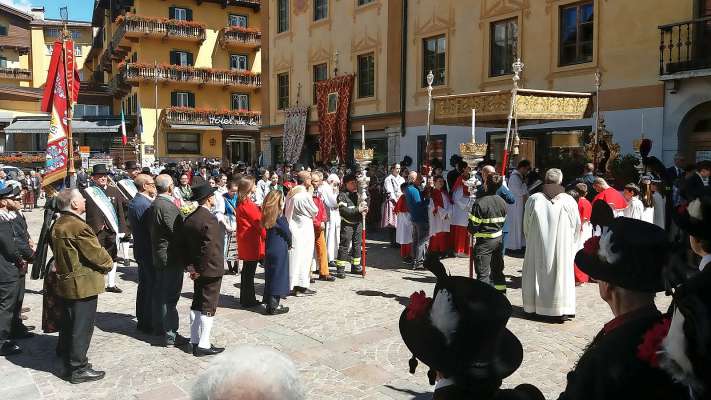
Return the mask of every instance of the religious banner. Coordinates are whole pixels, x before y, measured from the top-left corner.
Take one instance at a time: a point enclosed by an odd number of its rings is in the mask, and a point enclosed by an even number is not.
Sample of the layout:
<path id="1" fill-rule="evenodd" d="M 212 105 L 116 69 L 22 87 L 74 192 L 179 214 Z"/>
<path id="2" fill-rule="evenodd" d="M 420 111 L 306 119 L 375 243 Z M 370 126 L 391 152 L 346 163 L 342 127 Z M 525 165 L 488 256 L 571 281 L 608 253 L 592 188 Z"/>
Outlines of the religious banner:
<path id="1" fill-rule="evenodd" d="M 344 75 L 316 83 L 317 99 L 317 107 L 319 122 L 321 160 L 326 163 L 334 159 L 334 151 L 340 162 L 350 159 L 347 153 L 349 138 L 350 108 L 354 82 L 354 75 Z"/>
<path id="2" fill-rule="evenodd" d="M 52 57 L 50 63 L 41 106 L 41 110 L 50 113 L 50 123 L 46 153 L 45 172 L 42 182 L 42 186 L 47 186 L 65 178 L 67 173 L 68 147 L 69 136 L 67 122 L 68 112 L 72 104 L 76 102 L 78 96 L 80 83 L 74 60 L 74 45 L 72 40 L 54 41 Z M 69 70 L 69 77 L 65 74 Z"/>
<path id="3" fill-rule="evenodd" d="M 298 162 L 304 142 L 309 106 L 295 106 L 284 109 L 285 119 L 283 137 L 283 158 L 285 163 L 294 164 Z"/>

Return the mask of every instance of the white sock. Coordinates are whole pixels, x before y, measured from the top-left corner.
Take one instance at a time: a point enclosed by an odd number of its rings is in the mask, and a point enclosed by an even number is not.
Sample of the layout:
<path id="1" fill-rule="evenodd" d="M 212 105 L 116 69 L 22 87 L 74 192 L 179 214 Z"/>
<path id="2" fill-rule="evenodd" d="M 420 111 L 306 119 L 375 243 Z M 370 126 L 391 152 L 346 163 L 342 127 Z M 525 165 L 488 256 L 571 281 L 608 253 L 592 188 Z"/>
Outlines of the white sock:
<path id="1" fill-rule="evenodd" d="M 107 275 L 108 281 L 107 287 L 115 287 L 116 285 L 116 274 L 117 264 L 115 261 L 112 268 Z"/>
<path id="2" fill-rule="evenodd" d="M 200 319 L 197 315 L 197 311 L 190 310 L 189 318 L 190 332 L 190 343 L 194 345 L 198 343 L 200 338 Z"/>
<path id="3" fill-rule="evenodd" d="M 204 314 L 200 314 L 201 331 L 200 338 L 198 346 L 204 349 L 209 349 L 211 346 L 210 336 L 210 332 L 212 327 L 214 317 L 211 317 Z"/>

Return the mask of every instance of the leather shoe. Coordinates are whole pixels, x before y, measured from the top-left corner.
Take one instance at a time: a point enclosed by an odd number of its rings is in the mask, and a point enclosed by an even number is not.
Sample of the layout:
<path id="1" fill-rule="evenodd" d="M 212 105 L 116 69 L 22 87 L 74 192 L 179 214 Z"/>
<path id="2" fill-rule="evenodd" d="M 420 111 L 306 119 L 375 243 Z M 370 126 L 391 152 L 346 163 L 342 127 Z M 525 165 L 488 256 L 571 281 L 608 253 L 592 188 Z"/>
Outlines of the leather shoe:
<path id="1" fill-rule="evenodd" d="M 188 339 L 179 335 L 175 335 L 177 336 L 173 340 L 173 338 L 166 337 L 163 343 L 165 347 L 179 347 L 187 344 L 189 341 Z"/>
<path id="2" fill-rule="evenodd" d="M 311 295 L 315 295 L 316 293 L 316 291 L 306 288 L 305 288 L 300 292 L 304 295 L 308 295 L 307 296 Z"/>
<path id="3" fill-rule="evenodd" d="M 336 279 L 334 276 L 330 275 L 323 275 L 319 276 L 319 278 L 320 281 L 325 281 L 332 282 L 336 280 Z"/>
<path id="4" fill-rule="evenodd" d="M 272 309 L 267 309 L 267 314 L 270 315 L 277 315 L 286 313 L 289 311 L 289 307 L 286 307 L 282 305 L 280 305 L 276 308 Z"/>
<path id="5" fill-rule="evenodd" d="M 22 352 L 22 348 L 18 345 L 12 342 L 5 342 L 0 348 L 0 356 L 6 356 L 18 354 Z"/>
<path id="6" fill-rule="evenodd" d="M 106 372 L 93 370 L 92 368 L 87 366 L 87 367 L 81 370 L 72 372 L 69 379 L 72 384 L 77 384 L 85 382 L 95 381 L 104 378 Z"/>
<path id="7" fill-rule="evenodd" d="M 106 287 L 105 290 L 106 292 L 117 293 L 121 293 L 123 292 L 119 287 L 115 286 L 111 287 Z"/>
<path id="8" fill-rule="evenodd" d="M 193 355 L 197 357 L 199 357 L 219 354 L 225 350 L 224 348 L 219 348 L 212 345 L 209 349 L 202 348 L 198 346 L 194 346 L 193 349 Z"/>
<path id="9" fill-rule="evenodd" d="M 19 330 L 17 331 L 12 333 L 11 336 L 12 339 L 26 339 L 32 337 L 36 335 L 34 333 L 27 330 Z"/>

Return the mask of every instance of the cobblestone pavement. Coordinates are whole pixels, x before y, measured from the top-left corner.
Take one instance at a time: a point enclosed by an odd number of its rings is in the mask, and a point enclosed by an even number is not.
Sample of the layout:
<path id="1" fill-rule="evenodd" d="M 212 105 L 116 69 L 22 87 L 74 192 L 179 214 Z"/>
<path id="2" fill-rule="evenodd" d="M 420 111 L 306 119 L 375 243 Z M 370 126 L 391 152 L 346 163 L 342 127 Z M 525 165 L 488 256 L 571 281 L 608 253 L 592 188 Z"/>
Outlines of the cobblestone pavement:
<path id="1" fill-rule="evenodd" d="M 308 390 L 308 399 L 327 399 L 429 399 L 433 388 L 427 384 L 426 368 L 421 364 L 415 375 L 408 374 L 409 353 L 400 338 L 397 325 L 398 318 L 412 291 L 424 290 L 431 296 L 435 279 L 426 271 L 410 271 L 399 261 L 399 252 L 380 241 L 368 240 L 368 273 L 366 278 L 352 276 L 334 283 L 317 282 L 314 288 L 319 292 L 313 297 L 289 298 L 284 302 L 292 311 L 280 316 L 267 316 L 260 312 L 239 309 L 239 276 L 225 276 L 213 334 L 213 344 L 228 347 L 246 343 L 271 346 L 285 353 L 295 361 Z M 28 280 L 25 305 L 31 307 L 27 324 L 38 326 L 37 336 L 20 342 L 25 351 L 20 355 L 0 359 L 0 399 L 187 399 L 195 377 L 208 366 L 209 357 L 197 358 L 179 349 L 155 346 L 156 338 L 136 332 L 134 318 L 137 272 L 134 265 L 119 269 L 119 286 L 125 291 L 121 294 L 105 293 L 100 296 L 95 330 L 89 353 L 90 360 L 97 369 L 107 370 L 106 378 L 98 382 L 72 385 L 59 378 L 59 362 L 54 353 L 57 334 L 41 334 L 41 282 Z M 524 361 L 519 370 L 504 381 L 505 387 L 527 382 L 537 385 L 548 398 L 556 398 L 564 386 L 566 373 L 572 367 L 591 338 L 612 315 L 598 296 L 596 286 L 588 284 L 577 289 L 577 318 L 564 324 L 550 324 L 523 319 L 521 311 L 520 275 L 521 259 L 506 257 L 506 273 L 510 278 L 508 296 L 516 310 L 508 325 L 524 345 Z M 192 288 L 190 280 L 186 279 L 179 307 L 181 318 L 181 334 L 188 336 L 187 318 Z M 444 263 L 452 275 L 467 275 L 468 262 L 464 259 L 447 259 Z M 27 214 L 32 236 L 38 238 L 42 211 L 37 210 Z M 261 292 L 264 274 L 257 272 L 257 291 Z M 660 299 L 660 306 L 666 307 L 667 299 Z"/>

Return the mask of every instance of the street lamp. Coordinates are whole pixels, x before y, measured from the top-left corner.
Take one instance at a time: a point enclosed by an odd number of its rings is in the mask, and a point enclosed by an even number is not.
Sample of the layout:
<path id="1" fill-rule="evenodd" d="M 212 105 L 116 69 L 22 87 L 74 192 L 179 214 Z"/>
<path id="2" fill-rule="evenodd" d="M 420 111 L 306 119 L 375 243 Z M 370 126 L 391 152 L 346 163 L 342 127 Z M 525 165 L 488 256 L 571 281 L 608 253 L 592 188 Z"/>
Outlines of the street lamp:
<path id="1" fill-rule="evenodd" d="M 434 76 L 432 70 L 430 70 L 426 77 L 426 80 L 428 85 L 427 90 L 428 95 L 427 118 L 427 122 L 426 141 L 425 154 L 428 160 L 424 160 L 426 164 L 430 165 L 429 164 L 429 149 L 430 145 L 431 125 L 431 121 L 430 117 L 431 113 L 432 95 L 432 85 L 434 80 Z"/>

